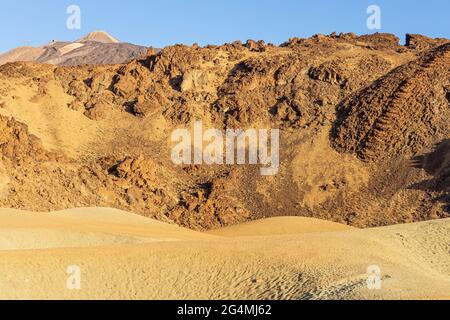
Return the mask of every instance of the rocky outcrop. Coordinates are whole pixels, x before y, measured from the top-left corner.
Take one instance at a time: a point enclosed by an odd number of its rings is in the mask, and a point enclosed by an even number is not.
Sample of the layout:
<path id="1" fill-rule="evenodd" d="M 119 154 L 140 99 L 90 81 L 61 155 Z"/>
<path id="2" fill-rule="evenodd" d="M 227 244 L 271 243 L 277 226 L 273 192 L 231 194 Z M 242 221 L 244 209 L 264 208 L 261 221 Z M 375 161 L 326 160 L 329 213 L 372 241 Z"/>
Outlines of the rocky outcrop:
<path id="1" fill-rule="evenodd" d="M 25 124 L 18 122 L 13 118 L 9 119 L 6 117 L 0 115 L 0 153 L 1 157 L 5 158 L 17 165 L 36 161 L 40 162 L 45 161 L 52 161 L 65 158 L 61 155 L 46 151 L 43 147 L 40 141 L 36 136 L 32 135 L 28 132 L 28 128 Z"/>
<path id="2" fill-rule="evenodd" d="M 340 115 L 334 131 L 334 145 L 340 151 L 357 153 L 362 159 L 377 161 L 403 154 L 413 155 L 446 137 L 450 131 L 450 111 L 449 104 L 450 74 L 448 66 L 450 65 L 450 44 L 446 44 L 433 50 L 417 60 L 400 67 L 385 76 L 342 103 L 339 108 Z"/>
<path id="3" fill-rule="evenodd" d="M 407 34 L 406 37 L 406 44 L 405 44 L 408 48 L 413 49 L 419 51 L 423 51 L 430 50 L 444 44 L 449 42 L 449 40 L 441 38 L 439 38 L 433 39 L 422 35 L 416 34 Z"/>

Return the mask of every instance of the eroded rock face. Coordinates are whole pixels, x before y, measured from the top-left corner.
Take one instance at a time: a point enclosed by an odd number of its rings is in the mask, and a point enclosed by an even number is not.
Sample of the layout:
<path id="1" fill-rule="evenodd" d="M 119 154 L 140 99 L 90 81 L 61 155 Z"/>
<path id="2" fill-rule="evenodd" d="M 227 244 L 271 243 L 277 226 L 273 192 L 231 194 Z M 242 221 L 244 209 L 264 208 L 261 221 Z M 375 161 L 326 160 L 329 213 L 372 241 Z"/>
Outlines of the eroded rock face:
<path id="1" fill-rule="evenodd" d="M 61 159 L 62 161 L 63 156 L 44 150 L 40 141 L 36 136 L 29 134 L 28 127 L 24 124 L 17 121 L 13 118 L 9 119 L 6 117 L 0 115 L 0 154 L 1 156 L 16 164 L 21 164 L 36 161 L 40 162 L 45 161 L 49 161 Z"/>
<path id="2" fill-rule="evenodd" d="M 449 67 L 450 63 L 450 45 L 446 44 L 433 50 L 417 60 L 400 67 L 352 97 L 348 101 L 344 101 L 340 107 L 341 116 L 336 125 L 334 144 L 340 150 L 348 152 L 354 152 L 364 159 L 378 161 L 401 154 L 407 154 L 412 155 L 446 137 L 450 131 L 450 112 L 448 96 L 448 92 L 450 77 Z"/>
<path id="3" fill-rule="evenodd" d="M 210 81 L 208 73 L 200 70 L 190 70 L 183 75 L 183 78 L 180 87 L 180 91 L 184 92 L 192 90 L 201 91 L 201 90 L 209 85 Z"/>
<path id="4" fill-rule="evenodd" d="M 344 70 L 340 69 L 338 65 L 332 62 L 328 62 L 328 63 L 320 65 L 321 66 L 311 68 L 309 72 L 310 77 L 313 79 L 322 81 L 337 85 L 345 85 L 347 79 L 344 74 Z"/>
<path id="5" fill-rule="evenodd" d="M 407 34 L 406 37 L 406 45 L 408 48 L 420 51 L 424 51 L 432 49 L 444 44 L 448 42 L 448 40 L 446 39 L 441 38 L 433 39 L 422 35 L 416 34 Z"/>
<path id="6" fill-rule="evenodd" d="M 414 160 L 433 152 L 433 148 L 450 138 L 449 105 L 450 97 L 449 44 L 410 35 L 407 46 L 401 46 L 396 36 L 385 34 L 359 36 L 352 34 L 327 35 L 319 35 L 306 39 L 293 38 L 279 47 L 253 40 L 206 47 L 176 45 L 157 52 L 149 52 L 146 58 L 119 65 L 72 67 L 58 67 L 28 63 L 10 64 L 0 67 L 0 105 L 2 114 L 21 115 L 21 122 L 0 115 L 0 150 L 7 186 L 1 187 L 0 205 L 39 211 L 81 206 L 111 206 L 196 229 L 208 229 L 274 215 L 294 215 L 311 216 L 363 227 L 417 221 L 448 216 L 448 171 L 444 162 L 432 170 Z M 280 128 L 280 172 L 274 177 L 261 177 L 258 166 L 204 165 L 175 166 L 170 158 L 172 130 L 179 128 L 189 128 L 195 120 L 202 120 L 205 127 L 223 130 L 229 128 Z M 45 118 L 66 106 L 68 111 L 61 116 L 61 122 L 77 116 L 76 127 L 52 128 Z M 40 140 L 43 136 L 56 147 L 47 151 Z M 43 123 L 32 123 L 26 112 L 38 117 Z M 76 156 L 68 156 L 64 150 L 77 147 Z M 83 136 L 80 142 L 66 137 Z"/>

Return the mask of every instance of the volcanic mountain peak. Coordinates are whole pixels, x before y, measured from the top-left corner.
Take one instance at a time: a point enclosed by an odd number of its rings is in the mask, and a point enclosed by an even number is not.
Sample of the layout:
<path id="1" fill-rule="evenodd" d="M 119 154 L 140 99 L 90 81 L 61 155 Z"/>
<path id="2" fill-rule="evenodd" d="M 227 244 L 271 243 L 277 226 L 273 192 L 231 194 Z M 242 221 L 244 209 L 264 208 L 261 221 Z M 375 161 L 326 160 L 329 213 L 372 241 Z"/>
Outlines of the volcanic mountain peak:
<path id="1" fill-rule="evenodd" d="M 90 33 L 82 38 L 79 39 L 75 42 L 84 42 L 91 41 L 105 43 L 117 43 L 121 42 L 106 32 L 104 31 L 95 31 Z"/>
<path id="2" fill-rule="evenodd" d="M 95 31 L 73 42 L 54 40 L 47 44 L 38 48 L 30 47 L 25 47 L 17 48 L 0 55 L 0 66 L 8 62 L 27 61 L 31 61 L 50 64 L 72 66 L 87 64 L 108 64 L 125 63 L 131 60 L 139 58 L 147 53 L 147 48 L 127 43 L 122 43 L 104 31 Z"/>

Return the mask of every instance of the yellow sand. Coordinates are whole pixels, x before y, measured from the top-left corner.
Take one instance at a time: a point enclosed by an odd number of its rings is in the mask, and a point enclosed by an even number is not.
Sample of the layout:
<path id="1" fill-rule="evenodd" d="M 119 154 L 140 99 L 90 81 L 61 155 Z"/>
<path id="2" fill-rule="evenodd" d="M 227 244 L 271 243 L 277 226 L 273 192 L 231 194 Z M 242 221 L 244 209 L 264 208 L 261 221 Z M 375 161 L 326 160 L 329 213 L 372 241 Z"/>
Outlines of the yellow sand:
<path id="1" fill-rule="evenodd" d="M 30 213 L 7 209 L 0 209 L 0 298 L 63 299 L 325 299 L 415 299 L 450 298 L 450 219 L 374 229 L 361 230 L 313 219 L 286 217 L 263 220 L 202 234 L 113 209 L 95 208 L 91 209 L 76 209 L 50 214 Z M 381 290 L 370 290 L 367 286 L 367 267 L 376 265 L 381 269 Z M 68 266 L 78 266 L 81 271 L 81 290 L 67 290 Z"/>
<path id="2" fill-rule="evenodd" d="M 289 235 L 319 232 L 323 232 L 340 231 L 353 229 L 352 227 L 328 221 L 310 218 L 300 217 L 274 217 L 231 226 L 208 232 L 209 234 L 227 237 L 258 236 L 283 235 Z"/>

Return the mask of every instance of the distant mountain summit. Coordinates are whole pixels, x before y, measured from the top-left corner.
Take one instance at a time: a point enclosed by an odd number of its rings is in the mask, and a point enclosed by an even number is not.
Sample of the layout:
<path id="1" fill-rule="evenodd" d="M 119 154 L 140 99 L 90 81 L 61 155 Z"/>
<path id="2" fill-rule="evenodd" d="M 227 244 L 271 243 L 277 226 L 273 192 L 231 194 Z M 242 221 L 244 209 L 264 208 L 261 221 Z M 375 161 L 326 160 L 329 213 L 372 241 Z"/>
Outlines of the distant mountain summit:
<path id="1" fill-rule="evenodd" d="M 121 42 L 106 32 L 104 31 L 94 31 L 76 41 L 77 42 L 81 43 L 91 41 L 95 42 L 108 43 L 119 43 Z"/>
<path id="2" fill-rule="evenodd" d="M 125 63 L 143 56 L 147 53 L 148 48 L 146 47 L 121 42 L 111 35 L 104 31 L 94 31 L 79 39 L 74 42 L 67 42 L 54 40 L 47 44 L 40 47 L 19 47 L 0 55 L 0 65 L 11 62 L 24 61 L 32 61 L 57 65 L 74 66 L 86 64 L 116 64 Z"/>

